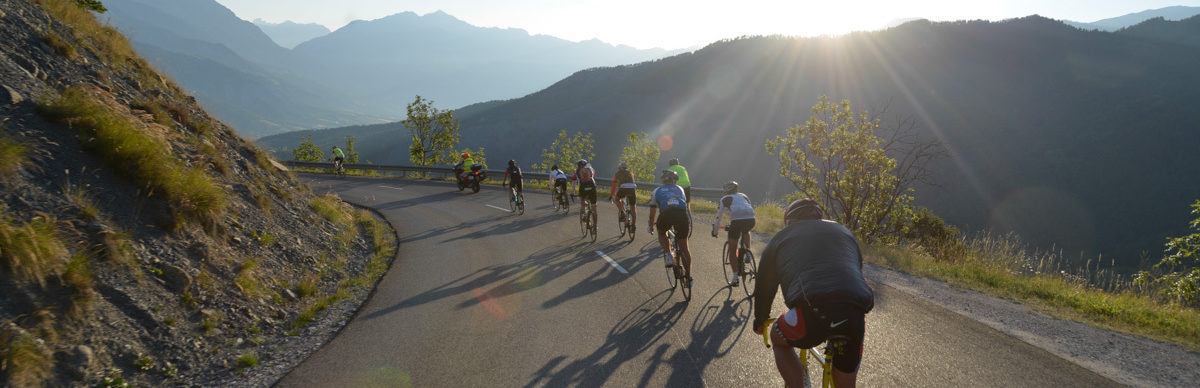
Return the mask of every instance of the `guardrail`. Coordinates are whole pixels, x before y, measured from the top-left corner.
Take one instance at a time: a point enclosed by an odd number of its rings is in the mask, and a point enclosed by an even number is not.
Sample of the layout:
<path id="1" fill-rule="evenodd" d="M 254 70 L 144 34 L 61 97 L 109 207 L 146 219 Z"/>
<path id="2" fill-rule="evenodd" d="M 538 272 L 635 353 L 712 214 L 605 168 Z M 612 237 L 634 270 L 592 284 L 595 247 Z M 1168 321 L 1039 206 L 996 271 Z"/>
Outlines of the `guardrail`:
<path id="1" fill-rule="evenodd" d="M 345 163 L 342 167 L 349 169 L 401 172 L 433 173 L 448 177 L 454 174 L 453 168 L 441 167 L 408 166 L 392 165 L 358 164 Z M 723 190 L 718 188 L 707 188 L 691 187 L 692 197 L 714 200 L 720 199 L 723 195 Z M 327 169 L 331 168 L 332 164 L 328 162 L 281 161 L 280 163 L 288 167 Z M 549 173 L 523 172 L 523 178 L 528 179 L 549 180 Z M 635 182 L 640 190 L 651 191 L 661 185 L 653 182 Z M 612 179 L 596 177 L 597 185 L 601 188 L 611 187 Z M 489 175 L 495 177 L 502 177 L 506 170 L 494 170 L 488 169 L 484 171 Z M 499 182 L 501 178 L 493 178 Z"/>

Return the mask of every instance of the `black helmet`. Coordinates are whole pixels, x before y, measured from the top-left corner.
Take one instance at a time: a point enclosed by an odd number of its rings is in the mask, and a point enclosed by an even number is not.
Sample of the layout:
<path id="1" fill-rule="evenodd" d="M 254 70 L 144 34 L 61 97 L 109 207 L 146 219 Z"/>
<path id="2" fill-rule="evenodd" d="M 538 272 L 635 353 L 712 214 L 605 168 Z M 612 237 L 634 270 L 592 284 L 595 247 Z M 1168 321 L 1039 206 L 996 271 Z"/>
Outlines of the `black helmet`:
<path id="1" fill-rule="evenodd" d="M 785 221 L 790 220 L 819 219 L 823 218 L 823 210 L 818 202 L 810 198 L 804 198 L 792 202 L 788 207 L 784 216 Z"/>
<path id="2" fill-rule="evenodd" d="M 669 161 L 669 165 L 677 165 L 679 164 L 679 160 L 676 158 L 674 158 Z"/>
<path id="3" fill-rule="evenodd" d="M 556 164 L 554 164 L 551 168 L 551 170 L 558 170 L 559 168 L 560 167 Z"/>
<path id="4" fill-rule="evenodd" d="M 676 172 L 669 170 L 664 170 L 662 173 L 661 179 L 663 183 L 667 183 L 674 182 L 678 180 L 678 175 Z"/>
<path id="5" fill-rule="evenodd" d="M 508 164 L 511 168 L 512 167 L 516 165 L 515 161 L 510 159 L 509 161 L 508 159 Z"/>
<path id="6" fill-rule="evenodd" d="M 581 159 L 577 161 L 577 166 L 582 167 L 586 165 L 587 165 L 588 161 L 585 159 Z"/>
<path id="7" fill-rule="evenodd" d="M 724 192 L 727 194 L 737 193 L 738 191 L 738 183 L 735 181 L 730 181 L 726 182 L 723 186 Z"/>

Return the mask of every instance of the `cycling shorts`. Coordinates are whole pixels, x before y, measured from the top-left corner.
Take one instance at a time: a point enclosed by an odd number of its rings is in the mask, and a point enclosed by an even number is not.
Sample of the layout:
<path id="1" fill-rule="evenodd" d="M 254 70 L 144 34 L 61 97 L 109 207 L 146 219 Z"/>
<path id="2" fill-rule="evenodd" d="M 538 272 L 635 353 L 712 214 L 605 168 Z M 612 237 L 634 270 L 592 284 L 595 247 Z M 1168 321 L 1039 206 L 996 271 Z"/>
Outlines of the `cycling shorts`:
<path id="1" fill-rule="evenodd" d="M 793 348 L 810 349 L 816 347 L 832 336 L 843 336 L 848 339 L 841 353 L 834 356 L 833 366 L 844 373 L 856 373 L 861 363 L 865 328 L 865 313 L 851 305 L 828 305 L 826 306 L 807 307 L 801 306 L 788 310 L 779 317 L 773 327 Z"/>
<path id="2" fill-rule="evenodd" d="M 620 200 L 620 198 L 625 198 L 627 204 L 636 204 L 636 190 L 632 188 L 619 188 L 617 191 L 615 200 Z"/>
<path id="3" fill-rule="evenodd" d="M 344 162 L 344 158 L 340 156 L 334 156 L 333 160 L 339 162 Z"/>
<path id="4" fill-rule="evenodd" d="M 659 230 L 664 232 L 672 228 L 674 228 L 677 239 L 689 236 L 690 226 L 689 218 L 685 209 L 668 209 L 659 214 L 656 222 L 656 226 Z"/>
<path id="5" fill-rule="evenodd" d="M 685 202 L 689 204 L 690 204 L 691 198 L 692 198 L 691 193 L 690 186 L 683 187 L 683 188 L 685 196 Z"/>
<path id="6" fill-rule="evenodd" d="M 596 204 L 597 200 L 596 186 L 595 182 L 586 181 L 579 184 L 579 195 L 582 200 L 592 204 Z"/>
<path id="7" fill-rule="evenodd" d="M 522 180 L 518 177 L 519 178 L 512 179 L 509 181 L 508 186 L 510 188 L 516 188 L 518 192 L 523 192 L 523 184 Z"/>
<path id="8" fill-rule="evenodd" d="M 727 229 L 728 235 L 730 240 L 737 238 L 742 232 L 748 232 L 753 229 L 756 220 L 752 218 L 748 219 L 732 220 L 731 223 Z"/>

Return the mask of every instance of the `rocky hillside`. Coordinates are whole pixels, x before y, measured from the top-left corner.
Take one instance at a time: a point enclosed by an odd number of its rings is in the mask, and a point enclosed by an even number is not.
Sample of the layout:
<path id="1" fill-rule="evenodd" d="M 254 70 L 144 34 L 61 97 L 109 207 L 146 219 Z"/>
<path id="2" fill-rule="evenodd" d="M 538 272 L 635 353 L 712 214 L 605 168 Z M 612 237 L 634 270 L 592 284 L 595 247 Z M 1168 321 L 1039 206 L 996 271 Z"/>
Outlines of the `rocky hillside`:
<path id="1" fill-rule="evenodd" d="M 151 68 L 117 31 L 96 22 L 96 17 L 73 0 L 0 0 L 0 167 L 0 289 L 0 386 L 159 386 L 169 384 L 213 386 L 269 385 L 330 336 L 369 292 L 394 253 L 394 234 L 367 211 L 356 211 L 336 198 L 317 196 L 254 146 L 214 119 L 174 83 Z"/>

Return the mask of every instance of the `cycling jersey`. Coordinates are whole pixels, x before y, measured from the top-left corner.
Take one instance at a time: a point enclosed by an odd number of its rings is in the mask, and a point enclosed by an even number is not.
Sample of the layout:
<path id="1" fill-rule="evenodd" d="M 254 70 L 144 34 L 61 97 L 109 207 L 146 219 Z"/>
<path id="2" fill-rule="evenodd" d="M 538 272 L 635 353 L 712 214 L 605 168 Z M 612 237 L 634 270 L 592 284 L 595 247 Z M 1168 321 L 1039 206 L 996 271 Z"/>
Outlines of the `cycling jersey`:
<path id="1" fill-rule="evenodd" d="M 512 180 L 517 181 L 521 180 L 522 176 L 521 171 L 519 167 L 508 167 L 505 172 L 504 179 L 501 181 L 507 180 L 510 176 Z"/>
<path id="2" fill-rule="evenodd" d="M 652 192 L 650 206 L 652 208 L 660 208 L 664 213 L 668 210 L 675 209 L 687 209 L 686 199 L 684 194 L 682 188 L 677 185 L 664 185 L 657 188 Z"/>
<path id="3" fill-rule="evenodd" d="M 678 164 L 668 167 L 668 170 L 675 172 L 678 176 L 678 180 L 677 183 L 680 187 L 689 188 L 691 187 L 690 180 L 686 168 L 681 165 Z"/>
<path id="4" fill-rule="evenodd" d="M 776 289 L 781 287 L 785 303 L 789 308 L 837 305 L 848 305 L 865 314 L 873 308 L 873 293 L 862 276 L 862 258 L 858 243 L 852 232 L 840 224 L 827 220 L 802 220 L 793 222 L 775 235 L 762 253 L 755 293 L 754 314 L 754 327 L 759 327 L 769 316 Z"/>
<path id="5" fill-rule="evenodd" d="M 736 193 L 723 196 L 718 202 L 718 212 L 714 219 L 712 226 L 712 235 L 716 236 L 723 215 L 728 212 L 731 222 L 743 220 L 755 220 L 755 215 L 753 207 L 750 203 L 749 199 L 744 193 Z M 732 237 L 734 230 L 729 230 Z M 744 222 L 739 224 L 739 226 L 744 225 Z"/>
<path id="6" fill-rule="evenodd" d="M 343 158 L 346 156 L 340 148 L 334 148 L 333 152 L 334 156 L 335 156 L 339 158 Z"/>
<path id="7" fill-rule="evenodd" d="M 595 183 L 594 178 L 595 172 L 589 163 L 584 166 L 576 169 L 575 173 L 571 179 L 579 183 L 590 182 L 593 184 Z"/>
<path id="8" fill-rule="evenodd" d="M 616 195 L 618 188 L 622 189 L 622 192 L 627 193 L 626 189 L 632 190 L 637 187 L 632 174 L 628 169 L 619 169 L 613 178 L 613 182 L 609 197 Z"/>
<path id="9" fill-rule="evenodd" d="M 556 181 L 558 179 L 564 179 L 564 180 L 568 178 L 565 173 L 560 170 L 552 170 L 549 174 L 549 176 L 552 181 Z"/>

